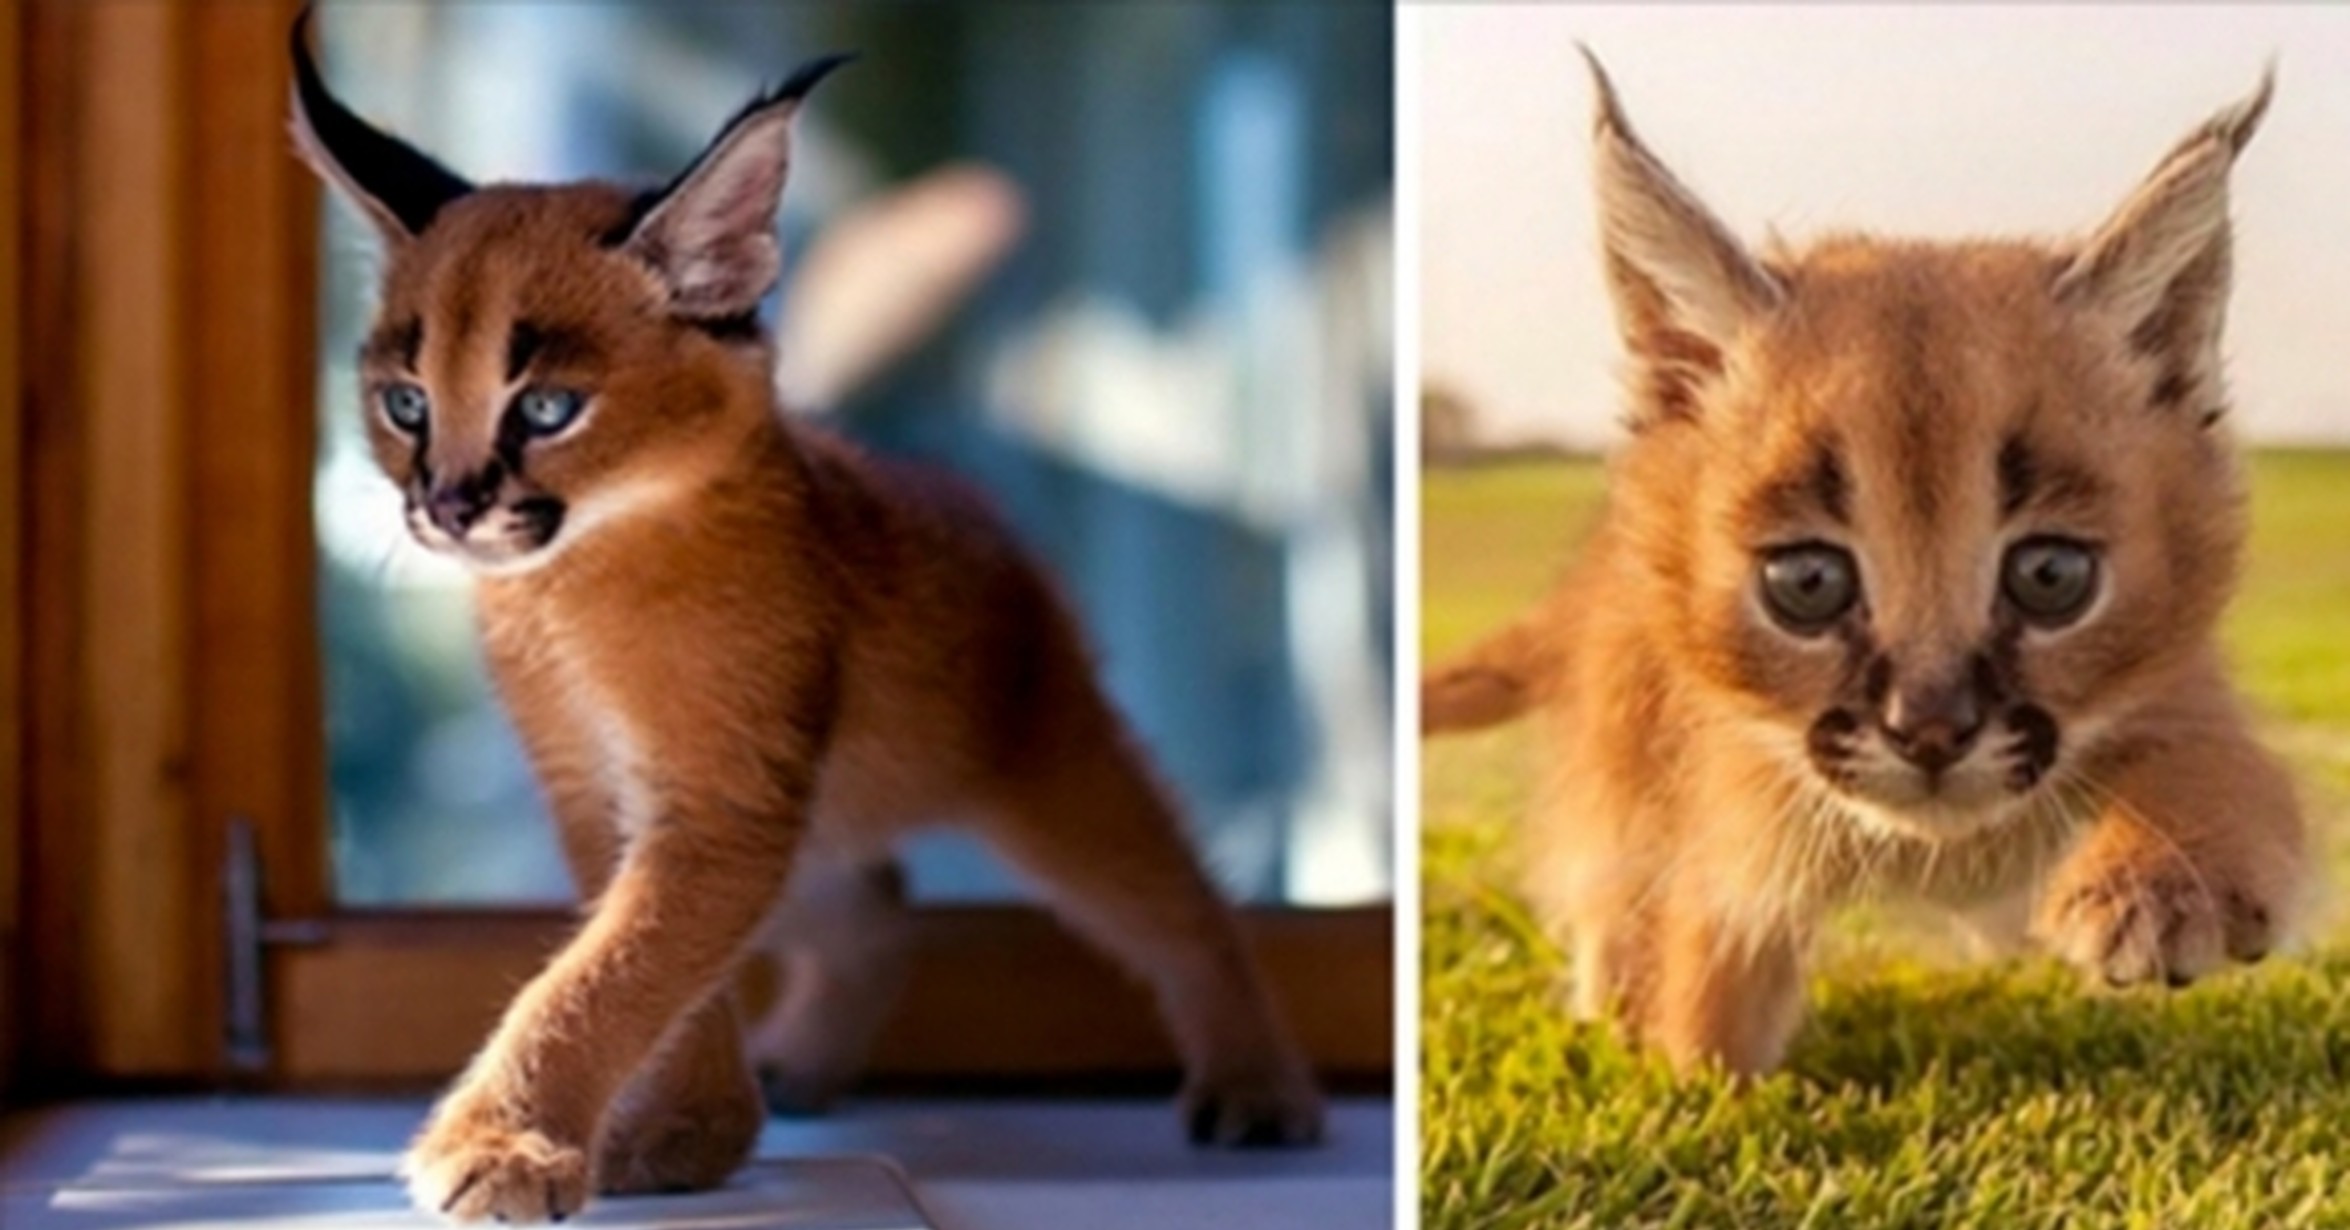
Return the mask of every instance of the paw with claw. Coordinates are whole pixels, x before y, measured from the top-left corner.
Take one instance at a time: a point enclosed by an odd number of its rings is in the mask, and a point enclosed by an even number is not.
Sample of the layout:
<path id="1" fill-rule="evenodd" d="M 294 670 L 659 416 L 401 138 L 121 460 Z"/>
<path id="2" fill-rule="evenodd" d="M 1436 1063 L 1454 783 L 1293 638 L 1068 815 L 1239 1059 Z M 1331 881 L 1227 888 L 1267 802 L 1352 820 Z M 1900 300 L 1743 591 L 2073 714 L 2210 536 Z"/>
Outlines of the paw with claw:
<path id="1" fill-rule="evenodd" d="M 2251 963 L 2264 957 L 2276 943 L 2280 909 L 2251 890 L 2191 864 L 2175 852 L 2143 850 L 2130 857 L 2087 868 L 2053 885 L 2042 909 L 2038 932 L 2055 955 L 2117 987 L 2159 982 L 2179 988 L 2221 968 L 2228 960 Z"/>
<path id="2" fill-rule="evenodd" d="M 466 1224 L 487 1219 L 516 1224 L 560 1222 L 583 1209 L 593 1183 L 586 1151 L 499 1111 L 500 1102 L 462 1088 L 444 1103 L 410 1148 L 400 1169 L 416 1206 Z"/>

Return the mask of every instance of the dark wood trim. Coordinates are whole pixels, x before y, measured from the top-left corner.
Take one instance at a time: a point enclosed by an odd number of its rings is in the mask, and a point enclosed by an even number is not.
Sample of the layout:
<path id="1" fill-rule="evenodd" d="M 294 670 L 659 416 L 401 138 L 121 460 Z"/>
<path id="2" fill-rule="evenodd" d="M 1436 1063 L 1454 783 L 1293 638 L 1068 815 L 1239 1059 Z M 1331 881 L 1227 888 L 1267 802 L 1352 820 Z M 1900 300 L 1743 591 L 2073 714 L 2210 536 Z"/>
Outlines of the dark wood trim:
<path id="1" fill-rule="evenodd" d="M 279 948 L 271 957 L 276 1080 L 295 1088 L 426 1086 L 454 1074 L 485 1038 L 500 1011 L 576 925 L 569 914 L 511 913 L 349 915 L 325 924 L 317 945 Z M 922 910 L 916 959 L 904 997 L 880 1038 L 868 1071 L 876 1080 L 935 1081 L 980 1076 L 1032 1080 L 1079 1075 L 1172 1073 L 1176 1062 L 1146 993 L 1039 911 L 1022 907 L 953 907 Z M 1246 916 L 1251 938 L 1302 1043 L 1324 1073 L 1376 1083 L 1392 1074 L 1394 943 L 1389 910 L 1364 908 L 1327 911 L 1256 909 Z"/>
<path id="2" fill-rule="evenodd" d="M 0 1093 L 10 1088 L 17 1065 L 23 999 L 18 987 L 23 940 L 20 883 L 22 824 L 22 709 L 23 597 L 19 587 L 24 515 L 20 413 L 23 378 L 20 366 L 23 164 L 20 102 L 23 80 L 20 57 L 25 19 L 20 7 L 0 8 Z"/>
<path id="3" fill-rule="evenodd" d="M 23 558 L 26 646 L 24 895 L 25 967 L 18 978 L 24 1005 L 19 1074 L 26 1083 L 89 1070 L 84 983 L 87 833 L 77 819 L 83 811 L 81 656 L 83 622 L 80 494 L 85 431 L 78 409 L 79 374 L 74 360 L 79 230 L 74 185 L 81 151 L 79 91 L 74 87 L 90 8 L 67 0 L 36 0 L 24 7 L 24 301 L 40 309 L 27 312 L 22 326 L 25 542 Z"/>

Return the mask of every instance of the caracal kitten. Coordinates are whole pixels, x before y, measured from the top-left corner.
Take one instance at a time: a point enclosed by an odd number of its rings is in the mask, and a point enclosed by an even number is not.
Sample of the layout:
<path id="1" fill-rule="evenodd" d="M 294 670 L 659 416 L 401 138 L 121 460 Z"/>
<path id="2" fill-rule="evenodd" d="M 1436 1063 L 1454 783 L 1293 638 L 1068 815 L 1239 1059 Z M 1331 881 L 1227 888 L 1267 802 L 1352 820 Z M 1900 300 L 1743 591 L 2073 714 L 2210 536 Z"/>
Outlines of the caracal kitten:
<path id="1" fill-rule="evenodd" d="M 1474 728 L 1540 707 L 1548 787 L 1527 834 L 1529 893 L 1571 956 L 1577 1013 L 1614 1019 L 1675 1062 L 1756 1074 L 1777 1066 L 1801 1017 L 1806 950 L 1828 910 L 1859 897 L 1917 899 L 1981 919 L 2015 918 L 2060 956 L 2113 984 L 2183 983 L 2269 951 L 2294 915 L 2311 861 L 2289 778 L 2255 742 L 2213 640 L 2245 537 L 2244 488 L 2224 420 L 2220 341 L 2230 282 L 2229 173 L 2269 103 L 2271 83 L 2186 136 L 2109 219 L 2080 240 L 1925 242 L 1849 234 L 1757 253 L 1740 242 L 1640 143 L 1596 60 L 1595 172 L 1607 275 L 1630 364 L 1630 442 L 1614 460 L 1603 519 L 1569 575 L 1536 611 L 1425 681 L 1426 729 Z"/>
<path id="2" fill-rule="evenodd" d="M 359 356 L 369 440 L 419 542 L 472 568 L 487 662 L 541 782 L 589 913 L 584 929 L 520 995 L 411 1147 L 403 1167 L 416 1203 L 463 1221 L 561 1221 L 593 1193 L 688 1189 L 719 1184 L 747 1155 L 765 1118 L 727 981 L 761 928 L 780 918 L 795 983 L 773 1077 L 816 1101 L 849 1077 L 885 1007 L 903 947 L 893 845 L 917 824 L 960 821 L 1028 875 L 1069 924 L 1151 984 L 1188 1068 L 1182 1111 L 1194 1140 L 1224 1144 L 1304 1144 L 1320 1133 L 1322 1101 L 1227 908 L 1202 870 L 1174 809 L 1103 692 L 1064 601 L 982 501 L 942 476 L 879 463 L 789 418 L 775 402 L 772 346 L 756 312 L 781 271 L 776 225 L 797 107 L 837 60 L 818 61 L 744 108 L 674 182 L 642 193 L 603 183 L 475 186 L 353 114 L 328 93 L 297 29 L 295 132 L 303 154 L 382 236 L 381 301 Z"/>

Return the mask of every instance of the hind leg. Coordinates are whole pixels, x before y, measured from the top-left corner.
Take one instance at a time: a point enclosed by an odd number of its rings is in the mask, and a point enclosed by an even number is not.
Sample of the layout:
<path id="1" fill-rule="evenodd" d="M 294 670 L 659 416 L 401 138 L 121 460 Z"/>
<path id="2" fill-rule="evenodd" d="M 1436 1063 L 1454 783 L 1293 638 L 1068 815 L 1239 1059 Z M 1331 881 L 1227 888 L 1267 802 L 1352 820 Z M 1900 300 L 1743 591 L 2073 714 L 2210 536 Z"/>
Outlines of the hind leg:
<path id="1" fill-rule="evenodd" d="M 1150 984 L 1188 1068 L 1181 1109 L 1195 1143 L 1274 1145 L 1311 1143 L 1321 1135 L 1322 1103 L 1311 1074 L 1275 1011 L 1232 913 L 1203 872 L 1173 809 L 1114 727 L 1061 738 L 1050 762 L 1004 783 L 996 806 L 980 821 L 982 835 L 1037 886 L 1052 908 L 1079 933 Z"/>
<path id="2" fill-rule="evenodd" d="M 690 1191 L 717 1187 L 751 1155 L 766 1114 L 743 1054 L 741 1025 L 731 994 L 721 993 L 677 1026 L 674 1037 L 642 1067 L 613 1102 L 599 1136 L 598 1190 L 607 1194 Z"/>
<path id="3" fill-rule="evenodd" d="M 783 980 L 778 1000 L 753 1028 L 750 1045 L 768 1107 L 781 1114 L 810 1114 L 822 1112 L 852 1083 L 902 986 L 910 951 L 911 930 L 902 871 L 893 859 L 874 862 L 810 854 L 773 926 L 770 950 Z"/>

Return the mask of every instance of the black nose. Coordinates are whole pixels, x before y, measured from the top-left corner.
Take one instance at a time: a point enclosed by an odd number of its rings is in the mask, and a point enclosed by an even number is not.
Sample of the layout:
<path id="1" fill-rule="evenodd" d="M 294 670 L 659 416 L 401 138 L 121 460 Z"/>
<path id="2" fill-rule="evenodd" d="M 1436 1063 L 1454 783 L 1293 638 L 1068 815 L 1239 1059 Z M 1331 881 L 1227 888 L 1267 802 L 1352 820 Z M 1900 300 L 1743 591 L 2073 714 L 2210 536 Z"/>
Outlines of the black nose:
<path id="1" fill-rule="evenodd" d="M 1937 774 L 1966 755 L 1986 723 L 1981 698 L 1970 680 L 1925 685 L 1896 687 L 1888 698 L 1879 725 L 1888 744 L 1903 758 L 1929 774 Z"/>
<path id="2" fill-rule="evenodd" d="M 481 473 L 443 484 L 436 484 L 427 495 L 424 505 L 427 516 L 437 527 L 454 537 L 462 537 L 493 505 L 499 480 L 497 474 Z"/>

